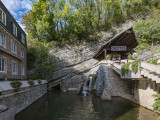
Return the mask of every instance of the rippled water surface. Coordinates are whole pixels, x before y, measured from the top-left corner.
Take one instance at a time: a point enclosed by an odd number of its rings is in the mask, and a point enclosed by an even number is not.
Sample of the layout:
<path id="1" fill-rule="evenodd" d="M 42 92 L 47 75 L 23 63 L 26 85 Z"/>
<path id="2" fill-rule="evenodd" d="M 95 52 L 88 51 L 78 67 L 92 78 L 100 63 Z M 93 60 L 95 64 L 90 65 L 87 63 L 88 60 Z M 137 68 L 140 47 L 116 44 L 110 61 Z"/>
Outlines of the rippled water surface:
<path id="1" fill-rule="evenodd" d="M 26 109 L 16 116 L 16 120 L 157 120 L 158 115 L 142 107 L 140 107 L 133 103 L 129 101 L 119 97 L 114 97 L 112 102 L 103 101 L 100 99 L 91 94 L 90 95 L 85 97 L 83 96 L 79 96 L 74 92 L 69 92 L 65 93 L 59 92 L 49 92 L 43 97 L 34 103 Z"/>

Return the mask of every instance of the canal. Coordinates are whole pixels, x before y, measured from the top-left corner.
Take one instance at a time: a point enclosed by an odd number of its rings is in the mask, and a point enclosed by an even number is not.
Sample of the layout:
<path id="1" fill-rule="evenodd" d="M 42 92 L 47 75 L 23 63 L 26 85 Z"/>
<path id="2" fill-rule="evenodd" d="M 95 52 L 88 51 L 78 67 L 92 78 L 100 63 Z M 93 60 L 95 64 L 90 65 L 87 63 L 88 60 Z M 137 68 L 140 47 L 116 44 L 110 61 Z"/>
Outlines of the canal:
<path id="1" fill-rule="evenodd" d="M 65 93 L 58 91 L 54 92 L 50 92 L 38 100 L 30 106 L 17 115 L 15 120 L 157 120 L 158 115 L 155 113 L 151 111 L 137 105 L 125 99 L 118 97 L 113 97 L 113 101 L 111 102 L 103 101 L 99 98 L 94 95 L 90 94 L 87 96 L 79 96 L 74 92 L 67 92 Z"/>

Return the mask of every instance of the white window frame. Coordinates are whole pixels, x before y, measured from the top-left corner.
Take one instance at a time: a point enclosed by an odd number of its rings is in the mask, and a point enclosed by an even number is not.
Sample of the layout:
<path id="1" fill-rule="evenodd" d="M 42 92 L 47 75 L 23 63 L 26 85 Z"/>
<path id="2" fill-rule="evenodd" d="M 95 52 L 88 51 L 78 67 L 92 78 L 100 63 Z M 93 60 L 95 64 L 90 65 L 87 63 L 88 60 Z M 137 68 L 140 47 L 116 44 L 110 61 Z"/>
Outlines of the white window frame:
<path id="1" fill-rule="evenodd" d="M 24 50 L 25 49 L 21 48 L 21 57 L 24 58 Z"/>
<path id="2" fill-rule="evenodd" d="M 23 63 L 22 65 L 21 63 L 21 75 L 25 75 L 25 69 L 23 68 L 25 68 Z"/>
<path id="3" fill-rule="evenodd" d="M 25 43 L 25 37 L 23 33 L 21 33 L 21 40 L 24 45 Z"/>
<path id="4" fill-rule="evenodd" d="M 7 73 L 7 58 L 2 56 L 0 56 L 0 62 L 1 60 L 0 65 L 1 69 L 2 67 L 2 59 L 6 60 L 5 61 L 4 65 L 3 68 L 4 66 L 4 71 L 0 70 L 0 73 Z"/>
<path id="5" fill-rule="evenodd" d="M 5 34 L 4 34 L 0 32 L 1 35 L 3 36 L 1 41 L 0 42 L 0 46 L 3 46 L 1 47 L 6 48 L 6 38 Z M 3 44 L 2 45 L 2 43 L 3 43 Z"/>
<path id="6" fill-rule="evenodd" d="M 2 19 L 0 20 L 5 26 L 6 24 L 6 14 L 0 7 L 0 9 L 2 12 Z M 3 14 L 5 14 L 5 21 L 3 21 Z"/>
<path id="7" fill-rule="evenodd" d="M 13 60 L 12 61 L 12 73 L 13 75 L 17 75 L 18 73 L 18 62 Z M 15 72 L 14 69 L 14 64 L 15 66 Z"/>
<path id="8" fill-rule="evenodd" d="M 17 35 L 17 27 L 13 22 L 13 33 L 16 37 Z"/>
<path id="9" fill-rule="evenodd" d="M 16 54 L 17 54 L 17 46 L 16 42 L 12 40 L 11 43 L 12 41 L 11 46 L 11 51 Z M 13 42 L 15 45 L 15 50 L 13 44 Z"/>

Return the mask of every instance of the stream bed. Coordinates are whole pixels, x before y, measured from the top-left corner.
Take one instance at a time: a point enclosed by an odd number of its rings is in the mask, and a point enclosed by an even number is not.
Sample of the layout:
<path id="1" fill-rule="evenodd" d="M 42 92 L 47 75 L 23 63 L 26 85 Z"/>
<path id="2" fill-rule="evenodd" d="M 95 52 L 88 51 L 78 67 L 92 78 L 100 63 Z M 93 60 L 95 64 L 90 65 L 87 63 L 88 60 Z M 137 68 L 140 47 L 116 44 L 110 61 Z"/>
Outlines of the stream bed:
<path id="1" fill-rule="evenodd" d="M 92 94 L 87 95 L 89 96 L 76 95 L 76 92 L 65 92 L 65 93 L 58 91 L 52 91 L 50 92 L 49 92 L 44 96 L 35 102 L 16 116 L 15 120 L 157 120 L 158 114 L 155 113 L 149 110 L 139 106 L 127 100 L 120 97 L 113 97 L 113 101 L 112 102 L 104 101 Z"/>

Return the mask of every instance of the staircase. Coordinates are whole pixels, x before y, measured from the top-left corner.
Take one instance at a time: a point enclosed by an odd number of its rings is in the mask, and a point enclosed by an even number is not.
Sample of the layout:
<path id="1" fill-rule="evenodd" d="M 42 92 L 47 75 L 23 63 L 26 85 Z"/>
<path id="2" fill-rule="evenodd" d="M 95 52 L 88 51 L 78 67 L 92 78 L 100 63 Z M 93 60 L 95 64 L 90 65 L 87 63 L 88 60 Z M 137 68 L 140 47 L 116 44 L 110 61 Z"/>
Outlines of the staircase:
<path id="1" fill-rule="evenodd" d="M 141 73 L 141 75 L 147 78 L 152 80 L 153 82 L 160 83 L 160 75 L 157 74 L 153 72 L 149 72 L 148 70 L 142 70 Z"/>

